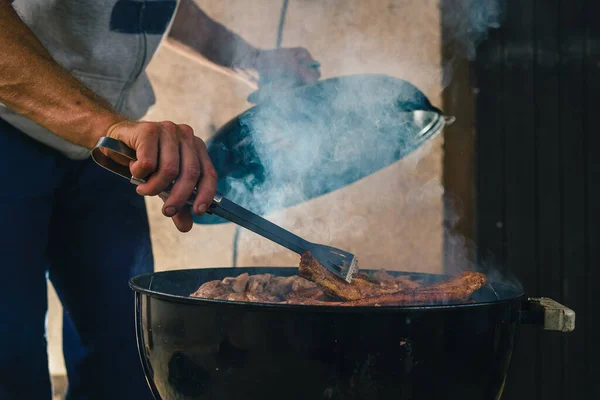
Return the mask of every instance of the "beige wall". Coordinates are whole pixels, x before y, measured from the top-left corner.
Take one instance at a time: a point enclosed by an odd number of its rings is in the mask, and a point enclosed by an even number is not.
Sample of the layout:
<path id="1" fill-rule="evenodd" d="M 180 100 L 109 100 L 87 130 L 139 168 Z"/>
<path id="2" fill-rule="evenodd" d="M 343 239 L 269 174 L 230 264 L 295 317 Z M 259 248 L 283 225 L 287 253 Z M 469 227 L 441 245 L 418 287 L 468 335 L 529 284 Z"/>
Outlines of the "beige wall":
<path id="1" fill-rule="evenodd" d="M 359 256 L 361 267 L 432 271 L 442 269 L 442 189 L 441 185 L 442 141 L 441 136 L 425 148 L 402 161 L 346 188 L 267 217 L 311 240 L 346 248 Z M 323 78 L 356 73 L 384 73 L 408 80 L 422 89 L 434 104 L 440 104 L 441 93 L 439 8 L 436 0 L 291 0 L 283 38 L 283 46 L 304 46 L 321 62 Z M 208 139 L 218 127 L 250 106 L 245 99 L 252 90 L 248 85 L 190 60 L 169 48 L 162 48 L 151 63 L 149 72 L 157 94 L 157 105 L 146 118 L 156 120 L 169 119 L 192 125 L 199 137 Z M 169 220 L 160 215 L 161 201 L 148 198 L 149 213 L 157 270 L 231 265 L 234 228 L 231 224 L 215 226 L 195 226 L 191 233 L 181 235 Z M 211 16 L 237 32 L 257 47 L 274 47 L 282 0 L 197 0 L 202 8 Z M 242 231 L 239 243 L 239 265 L 297 265 L 298 257 L 251 233 Z M 54 373 L 64 372 L 60 353 L 60 335 L 59 306 L 53 297 L 49 318 L 50 362 Z"/>

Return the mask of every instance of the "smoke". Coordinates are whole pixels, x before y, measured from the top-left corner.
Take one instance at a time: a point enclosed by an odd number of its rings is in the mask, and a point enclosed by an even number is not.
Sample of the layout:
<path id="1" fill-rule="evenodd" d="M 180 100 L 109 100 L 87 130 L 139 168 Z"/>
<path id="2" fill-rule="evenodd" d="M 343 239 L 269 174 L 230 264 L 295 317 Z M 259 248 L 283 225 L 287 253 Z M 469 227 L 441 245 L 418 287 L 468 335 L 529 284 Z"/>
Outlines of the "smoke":
<path id="1" fill-rule="evenodd" d="M 446 272 L 451 275 L 454 275 L 464 271 L 478 271 L 486 274 L 488 282 L 495 284 L 503 284 L 514 287 L 518 290 L 522 290 L 522 286 L 519 280 L 514 273 L 501 264 L 498 259 L 498 255 L 488 253 L 484 254 L 479 250 L 476 243 L 455 230 L 457 224 L 462 217 L 462 205 L 459 199 L 451 196 L 447 195 L 445 199 L 445 222 L 444 226 L 445 242 L 445 250 Z"/>
<path id="2" fill-rule="evenodd" d="M 443 87 L 447 86 L 452 78 L 452 65 L 454 61 L 461 59 L 476 60 L 478 47 L 489 35 L 491 30 L 499 28 L 504 20 L 506 0 L 441 0 L 443 46 L 451 51 L 446 50 L 443 71 Z M 449 273 L 456 273 L 466 270 L 474 270 L 484 272 L 490 282 L 502 283 L 521 288 L 521 284 L 514 274 L 498 261 L 498 255 L 482 254 L 476 243 L 457 232 L 455 227 L 463 216 L 462 205 L 458 199 L 450 197 L 447 193 L 445 200 L 445 219 L 444 223 L 446 267 Z"/>
<path id="3" fill-rule="evenodd" d="M 445 50 L 445 58 L 443 62 L 442 76 L 443 88 L 447 87 L 453 76 L 453 64 L 458 60 L 465 59 L 472 61 L 476 59 L 478 46 L 488 37 L 490 30 L 499 28 L 503 20 L 505 11 L 505 0 L 440 0 L 440 4 L 442 16 L 442 28 L 443 46 Z"/>
<path id="4" fill-rule="evenodd" d="M 418 135 L 428 125 L 439 121 L 437 113 L 428 110 L 428 101 L 419 90 L 405 81 L 385 75 L 357 75 L 332 79 L 307 89 L 299 89 L 296 95 L 288 93 L 278 95 L 241 115 L 239 119 L 240 140 L 230 159 L 244 159 L 243 176 L 230 177 L 221 191 L 231 200 L 257 213 L 265 215 L 298 205 L 348 186 L 381 170 L 406 157 L 406 173 L 413 172 L 418 166 L 418 161 L 429 153 L 427 146 L 421 147 L 428 137 Z M 295 218 L 288 212 L 278 213 L 272 220 L 315 241 L 330 244 L 341 238 L 357 241 L 367 236 L 369 226 L 365 210 L 353 209 L 348 199 L 335 195 L 323 214 L 309 208 Z M 406 203 L 402 213 L 411 218 L 418 218 L 418 213 L 427 212 L 428 198 L 442 195 L 439 180 L 432 180 L 422 186 L 408 179 L 409 186 L 401 188 L 404 193 L 395 193 L 397 200 Z M 393 204 L 395 199 L 382 199 L 378 192 L 373 192 L 373 202 L 383 201 Z M 254 251 L 261 242 L 253 240 Z M 275 250 L 260 248 L 267 252 Z"/>
<path id="5" fill-rule="evenodd" d="M 440 156 L 439 142 L 414 142 L 409 129 L 430 121 L 427 114 L 401 113 L 396 106 L 402 101 L 423 101 L 422 94 L 396 77 L 413 82 L 438 104 L 446 70 L 440 56 L 440 47 L 450 40 L 456 45 L 453 56 L 474 59 L 477 46 L 502 20 L 502 0 L 448 0 L 416 2 L 403 0 L 373 2 L 369 8 L 359 1 L 329 0 L 323 2 L 291 2 L 284 34 L 283 47 L 304 46 L 322 63 L 324 76 L 345 76 L 336 84 L 328 85 L 305 96 L 277 96 L 242 115 L 239 121 L 243 139 L 235 150 L 233 160 L 244 160 L 244 174 L 230 177 L 225 188 L 220 188 L 230 199 L 312 241 L 342 247 L 357 254 L 363 268 L 386 267 L 426 271 L 436 269 L 434 257 L 423 252 L 435 253 L 444 231 L 449 241 L 444 250 L 452 272 L 479 269 L 474 256 L 475 244 L 452 231 L 461 216 L 459 204 L 441 222 L 443 189 L 435 168 Z M 253 234 L 240 236 L 240 252 L 247 254 L 278 254 L 275 263 L 281 265 L 280 255 L 288 252 Z M 352 74 L 375 74 L 369 80 L 353 79 Z M 297 262 L 295 255 L 290 253 L 290 266 Z M 390 28 L 399 33 L 390 36 Z"/>
<path id="6" fill-rule="evenodd" d="M 446 42 L 452 42 L 455 46 L 454 51 L 456 56 L 463 56 L 470 60 L 475 60 L 477 47 L 481 42 L 487 38 L 489 30 L 499 28 L 504 17 L 504 11 L 505 4 L 504 0 L 441 0 L 442 22 L 442 29 Z"/>
<path id="7" fill-rule="evenodd" d="M 238 145 L 236 152 L 251 164 L 244 178 L 229 178 L 227 196 L 255 211 L 266 213 L 285 207 L 295 205 L 345 186 L 371 174 L 391 164 L 417 149 L 427 139 L 416 135 L 436 117 L 433 112 L 405 110 L 409 108 L 423 109 L 428 106 L 424 97 L 416 88 L 404 81 L 383 75 L 361 75 L 329 80 L 311 88 L 298 90 L 295 94 L 274 95 L 269 101 L 243 114 L 239 120 L 241 135 L 245 139 Z"/>

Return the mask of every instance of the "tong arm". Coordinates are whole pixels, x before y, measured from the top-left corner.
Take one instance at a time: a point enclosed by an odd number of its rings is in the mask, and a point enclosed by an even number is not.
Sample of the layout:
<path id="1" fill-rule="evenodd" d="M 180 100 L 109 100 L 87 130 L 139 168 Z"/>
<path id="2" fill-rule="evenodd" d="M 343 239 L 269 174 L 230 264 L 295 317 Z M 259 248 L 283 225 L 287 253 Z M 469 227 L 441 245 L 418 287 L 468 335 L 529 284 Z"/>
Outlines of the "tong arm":
<path id="1" fill-rule="evenodd" d="M 206 213 L 217 215 L 227 220 L 254 232 L 295 252 L 301 254 L 312 246 L 311 243 L 274 224 L 227 199 L 217 192 Z M 115 161 L 104 153 L 102 149 L 111 151 L 132 161 L 136 160 L 136 152 L 120 141 L 112 138 L 102 137 L 92 151 L 92 158 L 97 164 L 106 169 L 137 185 L 145 183 L 145 179 L 133 177 L 129 168 Z M 190 208 L 197 193 L 196 187 L 191 197 L 186 203 Z M 169 196 L 172 184 L 160 194 Z"/>

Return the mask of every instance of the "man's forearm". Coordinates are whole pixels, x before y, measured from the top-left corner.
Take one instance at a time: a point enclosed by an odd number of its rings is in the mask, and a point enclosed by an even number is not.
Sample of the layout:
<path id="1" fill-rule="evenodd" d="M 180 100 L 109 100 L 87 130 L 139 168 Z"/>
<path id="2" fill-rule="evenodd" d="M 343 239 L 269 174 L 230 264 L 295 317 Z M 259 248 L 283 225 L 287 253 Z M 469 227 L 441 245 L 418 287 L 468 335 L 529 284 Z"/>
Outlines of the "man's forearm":
<path id="1" fill-rule="evenodd" d="M 210 61 L 218 65 L 232 69 L 240 69 L 245 70 L 254 69 L 256 60 L 259 50 L 255 48 L 245 41 L 238 35 L 231 31 L 221 24 L 213 20 L 198 7 L 193 0 L 181 0 L 178 10 L 174 18 L 171 30 L 168 36 L 169 40 L 178 42 L 194 50 Z"/>
<path id="2" fill-rule="evenodd" d="M 27 117 L 61 137 L 76 144 L 89 148 L 93 147 L 96 141 L 112 124 L 125 119 L 116 114 L 105 100 L 96 95 L 55 62 L 50 55 L 31 31 L 20 19 L 7 0 L 0 0 L 0 102 L 14 111 Z"/>

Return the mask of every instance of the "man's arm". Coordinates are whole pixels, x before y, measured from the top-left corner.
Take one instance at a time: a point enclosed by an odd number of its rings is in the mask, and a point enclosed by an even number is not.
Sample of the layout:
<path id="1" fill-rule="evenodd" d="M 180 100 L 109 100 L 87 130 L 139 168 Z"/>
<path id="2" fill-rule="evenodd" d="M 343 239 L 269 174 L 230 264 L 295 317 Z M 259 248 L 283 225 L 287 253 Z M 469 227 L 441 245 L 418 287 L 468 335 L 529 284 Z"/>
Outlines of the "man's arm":
<path id="1" fill-rule="evenodd" d="M 157 195 L 175 181 L 170 196 L 165 201 L 163 212 L 164 216 L 172 217 L 179 230 L 188 232 L 192 227 L 191 211 L 185 205 L 197 184 L 198 192 L 194 202 L 194 209 L 197 214 L 203 214 L 212 200 L 216 190 L 216 173 L 207 153 L 205 143 L 195 136 L 191 127 L 170 122 L 135 122 L 118 115 L 104 99 L 96 95 L 53 60 L 51 56 L 32 32 L 21 20 L 7 0 L 0 0 L 0 102 L 16 112 L 27 117 L 57 135 L 71 142 L 91 149 L 100 137 L 107 136 L 120 140 L 137 152 L 137 161 L 130 166 L 133 176 L 140 178 L 150 177 L 147 182 L 136 187 L 140 195 Z"/>
<path id="2" fill-rule="evenodd" d="M 197 6 L 193 0 L 181 0 L 175 16 L 168 36 L 168 40 L 176 41 L 187 46 L 217 65 L 232 69 L 248 69 L 254 67 L 259 51 L 244 40 L 238 35 L 212 19 Z"/>
<path id="3" fill-rule="evenodd" d="M 286 75 L 307 83 L 312 83 L 319 79 L 320 75 L 315 62 L 308 51 L 303 48 L 286 48 L 269 50 L 257 49 L 251 45 L 238 35 L 212 19 L 197 6 L 194 0 L 181 0 L 166 42 L 181 48 L 184 47 L 191 50 L 204 58 L 217 65 L 232 70 L 240 70 L 252 75 L 255 71 L 260 75 L 262 80 L 276 79 Z"/>
<path id="4" fill-rule="evenodd" d="M 16 112 L 25 116 L 54 133 L 73 143 L 89 148 L 94 146 L 98 138 L 108 131 L 110 126 L 125 119 L 115 113 L 105 100 L 96 95 L 55 62 L 33 33 L 21 20 L 7 0 L 0 0 L 0 101 Z"/>

